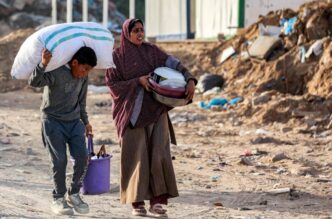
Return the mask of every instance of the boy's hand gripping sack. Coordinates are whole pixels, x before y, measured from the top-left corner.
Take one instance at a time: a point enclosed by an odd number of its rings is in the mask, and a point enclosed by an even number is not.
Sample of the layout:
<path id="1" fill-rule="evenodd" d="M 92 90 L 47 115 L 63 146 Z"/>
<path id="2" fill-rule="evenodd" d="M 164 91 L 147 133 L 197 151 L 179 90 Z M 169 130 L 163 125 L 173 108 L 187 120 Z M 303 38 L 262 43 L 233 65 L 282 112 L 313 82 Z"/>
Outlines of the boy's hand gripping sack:
<path id="1" fill-rule="evenodd" d="M 27 38 L 21 46 L 15 58 L 11 71 L 11 76 L 15 79 L 28 79 L 30 75 L 35 68 L 41 61 L 42 57 L 41 57 L 43 48 L 48 49 L 52 54 L 52 58 L 45 70 L 46 72 L 51 71 L 59 67 L 68 63 L 76 52 L 83 46 L 91 47 L 95 51 L 97 58 L 97 64 L 96 69 L 106 69 L 115 66 L 113 62 L 112 54 L 114 43 L 114 39 L 109 30 L 97 23 L 91 22 L 76 22 L 74 23 L 68 23 L 52 25 L 39 30 Z"/>

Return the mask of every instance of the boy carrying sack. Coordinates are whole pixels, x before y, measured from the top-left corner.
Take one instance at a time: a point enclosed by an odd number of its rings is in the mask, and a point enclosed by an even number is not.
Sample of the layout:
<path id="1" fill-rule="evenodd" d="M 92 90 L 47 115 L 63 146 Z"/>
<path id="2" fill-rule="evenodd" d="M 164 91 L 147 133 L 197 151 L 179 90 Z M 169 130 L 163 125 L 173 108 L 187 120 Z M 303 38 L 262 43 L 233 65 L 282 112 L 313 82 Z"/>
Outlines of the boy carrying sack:
<path id="1" fill-rule="evenodd" d="M 88 75 L 91 70 L 97 63 L 97 59 L 94 50 L 89 47 L 84 46 L 78 50 L 67 64 L 49 72 L 45 72 L 45 68 L 52 58 L 52 54 L 47 49 L 43 49 L 41 63 L 35 68 L 28 81 L 29 85 L 33 87 L 44 87 L 43 97 L 41 106 L 42 116 L 42 137 L 44 145 L 48 150 L 50 157 L 53 174 L 54 189 L 53 190 L 53 201 L 51 205 L 52 212 L 59 215 L 74 215 L 73 207 L 77 213 L 85 214 L 89 212 L 89 207 L 80 197 L 79 192 L 85 173 L 87 167 L 88 157 L 85 140 L 85 135 L 92 134 L 92 127 L 89 123 L 88 116 L 86 110 L 86 104 L 88 81 Z M 66 149 L 68 143 L 71 157 L 75 160 L 73 169 L 74 171 L 70 188 L 67 191 L 66 184 L 66 172 L 67 158 Z"/>

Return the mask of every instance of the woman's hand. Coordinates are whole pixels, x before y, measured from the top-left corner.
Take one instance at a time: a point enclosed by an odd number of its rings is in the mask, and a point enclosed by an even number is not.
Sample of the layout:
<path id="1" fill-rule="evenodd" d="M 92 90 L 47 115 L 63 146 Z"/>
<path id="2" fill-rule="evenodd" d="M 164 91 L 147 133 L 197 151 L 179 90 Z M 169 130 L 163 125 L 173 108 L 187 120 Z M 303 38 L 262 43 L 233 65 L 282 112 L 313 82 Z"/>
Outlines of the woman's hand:
<path id="1" fill-rule="evenodd" d="M 45 48 L 44 48 L 42 52 L 42 64 L 45 66 L 47 66 L 50 61 L 52 57 L 52 55 L 50 51 Z"/>
<path id="2" fill-rule="evenodd" d="M 86 136 L 92 135 L 92 125 L 91 127 L 90 123 L 89 123 L 85 125 L 85 132 Z"/>
<path id="3" fill-rule="evenodd" d="M 186 92 L 185 90 L 186 99 L 188 100 L 192 100 L 194 95 L 195 89 L 195 84 L 193 80 L 189 80 L 186 86 Z"/>
<path id="4" fill-rule="evenodd" d="M 148 79 L 151 77 L 148 75 L 143 75 L 145 76 L 141 76 L 139 79 L 139 82 L 145 90 L 149 91 L 149 92 L 151 91 L 150 87 L 151 89 Z"/>

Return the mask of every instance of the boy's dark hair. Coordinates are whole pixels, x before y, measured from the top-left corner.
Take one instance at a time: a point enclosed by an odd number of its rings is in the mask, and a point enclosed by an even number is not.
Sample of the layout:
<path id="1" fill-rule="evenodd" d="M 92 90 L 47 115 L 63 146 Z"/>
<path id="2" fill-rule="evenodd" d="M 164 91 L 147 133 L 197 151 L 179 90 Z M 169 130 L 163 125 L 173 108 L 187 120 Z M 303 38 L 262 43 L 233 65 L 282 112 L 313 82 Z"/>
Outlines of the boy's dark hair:
<path id="1" fill-rule="evenodd" d="M 143 26 L 144 26 L 143 21 L 140 19 L 132 19 L 129 24 L 128 29 L 129 33 L 131 33 L 131 32 L 134 27 L 136 23 L 141 23 L 142 25 Z"/>
<path id="2" fill-rule="evenodd" d="M 87 64 L 91 66 L 91 67 L 95 67 L 97 63 L 97 58 L 95 52 L 92 48 L 85 46 L 83 46 L 75 53 L 69 63 L 70 63 L 75 59 L 77 60 L 79 64 Z"/>

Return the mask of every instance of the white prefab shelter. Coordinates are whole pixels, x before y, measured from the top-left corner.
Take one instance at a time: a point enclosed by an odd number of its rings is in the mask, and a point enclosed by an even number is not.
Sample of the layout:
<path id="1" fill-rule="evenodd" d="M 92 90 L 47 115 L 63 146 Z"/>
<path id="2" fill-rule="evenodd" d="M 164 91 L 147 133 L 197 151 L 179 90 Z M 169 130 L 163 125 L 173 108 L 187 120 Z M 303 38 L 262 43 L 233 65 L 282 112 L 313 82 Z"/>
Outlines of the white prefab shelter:
<path id="1" fill-rule="evenodd" d="M 231 35 L 235 33 L 238 28 L 246 27 L 257 21 L 259 15 L 266 15 L 269 11 L 287 8 L 296 9 L 302 4 L 313 0 L 226 0 L 145 0 L 145 21 L 146 33 L 147 37 L 157 37 L 157 39 L 186 39 L 188 36 L 188 32 L 195 32 L 195 38 L 215 38 L 220 33 L 227 35 Z"/>
<path id="2" fill-rule="evenodd" d="M 195 21 L 196 27 L 196 38 L 211 38 L 216 37 L 219 33 L 223 33 L 227 35 L 236 33 L 237 28 L 241 26 L 239 23 L 240 14 L 239 7 L 239 1 L 235 0 L 196 0 L 196 17 Z"/>
<path id="3" fill-rule="evenodd" d="M 186 24 L 187 26 L 186 17 L 186 0 L 146 0 L 145 5 L 145 27 L 147 36 L 153 36 L 159 39 L 187 39 L 187 33 Z"/>

